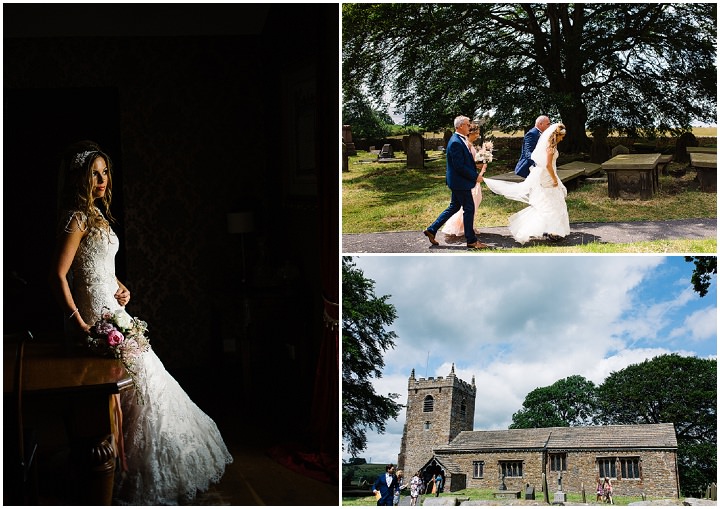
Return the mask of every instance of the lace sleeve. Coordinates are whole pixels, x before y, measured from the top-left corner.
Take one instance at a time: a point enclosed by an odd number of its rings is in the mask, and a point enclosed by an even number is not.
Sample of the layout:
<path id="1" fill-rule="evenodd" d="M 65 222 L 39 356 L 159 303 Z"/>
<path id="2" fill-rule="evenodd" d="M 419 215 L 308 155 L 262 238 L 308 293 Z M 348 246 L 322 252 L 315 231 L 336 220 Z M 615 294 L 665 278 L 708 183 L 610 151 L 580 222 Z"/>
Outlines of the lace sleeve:
<path id="1" fill-rule="evenodd" d="M 85 213 L 78 211 L 71 211 L 68 215 L 64 225 L 63 231 L 66 233 L 72 233 L 78 231 L 86 231 L 88 226 L 87 221 L 87 217 Z"/>

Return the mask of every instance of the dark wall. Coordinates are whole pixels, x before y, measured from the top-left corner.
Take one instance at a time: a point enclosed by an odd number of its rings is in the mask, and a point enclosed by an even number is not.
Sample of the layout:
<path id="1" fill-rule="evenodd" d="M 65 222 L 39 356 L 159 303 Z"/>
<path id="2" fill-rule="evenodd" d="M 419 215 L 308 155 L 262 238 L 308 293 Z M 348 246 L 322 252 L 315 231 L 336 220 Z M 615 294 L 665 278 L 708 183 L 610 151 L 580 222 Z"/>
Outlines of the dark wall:
<path id="1" fill-rule="evenodd" d="M 241 338 L 250 330 L 279 353 L 277 358 L 262 357 L 269 365 L 286 357 L 299 373 L 311 374 L 322 318 L 319 259 L 323 240 L 319 228 L 320 203 L 314 176 L 339 170 L 320 163 L 312 168 L 293 166 L 298 154 L 287 138 L 298 139 L 296 116 L 288 115 L 289 80 L 307 71 L 319 82 L 329 68 L 337 81 L 337 47 L 328 52 L 324 47 L 329 31 L 336 42 L 338 5 L 275 5 L 262 7 L 243 4 L 178 5 L 128 4 L 89 7 L 87 11 L 63 4 L 4 4 L 4 16 L 4 260 L 5 328 L 11 316 L 23 316 L 32 330 L 62 330 L 62 319 L 47 289 L 47 273 L 54 241 L 57 155 L 70 142 L 86 138 L 100 142 L 115 162 L 115 192 L 113 206 L 122 247 L 118 260 L 118 275 L 133 293 L 127 311 L 148 321 L 153 346 L 168 367 L 184 368 L 211 365 L 224 356 L 224 338 Z M 250 209 L 255 215 L 255 230 L 243 238 L 250 285 L 240 289 L 242 239 L 227 232 L 226 213 Z M 54 18 L 42 9 L 59 9 L 67 15 L 65 20 L 39 29 L 32 21 Z M 333 117 L 334 134 L 314 143 L 337 153 L 339 130 Z M 29 284 L 13 284 L 12 270 Z"/>

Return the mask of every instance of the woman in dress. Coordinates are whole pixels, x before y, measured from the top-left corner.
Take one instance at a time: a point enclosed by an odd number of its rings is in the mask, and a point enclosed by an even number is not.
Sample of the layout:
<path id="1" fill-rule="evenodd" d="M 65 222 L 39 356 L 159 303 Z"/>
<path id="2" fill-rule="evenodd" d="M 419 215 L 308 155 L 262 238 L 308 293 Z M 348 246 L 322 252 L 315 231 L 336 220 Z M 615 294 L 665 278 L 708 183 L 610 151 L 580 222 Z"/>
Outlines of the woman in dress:
<path id="1" fill-rule="evenodd" d="M 558 156 L 557 146 L 567 133 L 565 127 L 561 122 L 549 126 L 542 134 L 532 154 L 532 159 L 536 164 L 530 168 L 530 175 L 521 183 L 503 181 L 484 177 L 484 181 L 490 190 L 507 198 L 529 204 L 529 206 L 511 216 L 509 220 L 509 229 L 514 239 L 522 245 L 532 239 L 540 239 L 547 238 L 556 242 L 570 234 L 569 218 L 565 201 L 567 190 L 558 177 L 556 163 Z"/>
<path id="2" fill-rule="evenodd" d="M 213 420 L 199 409 L 166 369 L 150 347 L 136 362 L 135 390 L 122 395 L 122 435 L 126 456 L 120 456 L 123 471 L 115 487 L 115 503 L 131 505 L 171 505 L 190 502 L 199 492 L 207 490 L 211 482 L 219 482 L 227 465 L 233 460 Z M 86 338 L 91 327 L 98 319 L 103 307 L 126 315 L 124 308 L 130 299 L 130 291 L 116 278 L 114 260 L 119 246 L 118 239 L 111 227 L 112 169 L 110 159 L 95 142 L 85 141 L 70 146 L 61 163 L 61 194 L 57 249 L 54 256 L 51 285 L 66 318 L 66 331 L 77 338 Z"/>
<path id="3" fill-rule="evenodd" d="M 451 236 L 460 236 L 464 237 L 463 210 L 462 206 L 443 226 L 440 231 Z M 470 143 L 470 150 L 474 161 L 476 157 L 476 149 L 474 143 L 479 137 L 479 126 L 476 124 L 472 124 L 468 136 L 468 140 Z M 482 199 L 481 183 L 479 181 L 471 191 L 476 211 L 478 210 L 478 206 Z M 484 174 L 488 165 L 484 163 L 481 168 L 480 173 L 481 177 Z"/>
<path id="4" fill-rule="evenodd" d="M 410 500 L 411 498 L 410 505 L 416 507 L 418 498 L 421 493 L 422 489 L 422 482 L 419 471 L 412 478 L 410 482 Z"/>
<path id="5" fill-rule="evenodd" d="M 605 477 L 603 485 L 604 502 L 605 501 L 608 503 L 613 504 L 613 497 L 612 499 L 613 488 L 610 480 L 609 477 Z"/>

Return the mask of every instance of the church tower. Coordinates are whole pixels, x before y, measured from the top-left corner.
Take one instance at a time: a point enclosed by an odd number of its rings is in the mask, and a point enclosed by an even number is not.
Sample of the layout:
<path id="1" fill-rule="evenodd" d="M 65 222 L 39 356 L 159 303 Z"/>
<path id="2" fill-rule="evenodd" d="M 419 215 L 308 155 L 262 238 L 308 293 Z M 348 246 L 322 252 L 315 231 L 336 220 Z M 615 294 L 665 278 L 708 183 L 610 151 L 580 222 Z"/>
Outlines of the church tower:
<path id="1" fill-rule="evenodd" d="M 406 417 L 397 468 L 404 470 L 406 476 L 410 477 L 430 460 L 436 447 L 446 445 L 462 431 L 473 431 L 476 392 L 475 379 L 469 384 L 455 376 L 454 363 L 448 377 L 415 378 L 415 369 L 411 373 L 408 384 L 408 396 L 406 410 Z"/>

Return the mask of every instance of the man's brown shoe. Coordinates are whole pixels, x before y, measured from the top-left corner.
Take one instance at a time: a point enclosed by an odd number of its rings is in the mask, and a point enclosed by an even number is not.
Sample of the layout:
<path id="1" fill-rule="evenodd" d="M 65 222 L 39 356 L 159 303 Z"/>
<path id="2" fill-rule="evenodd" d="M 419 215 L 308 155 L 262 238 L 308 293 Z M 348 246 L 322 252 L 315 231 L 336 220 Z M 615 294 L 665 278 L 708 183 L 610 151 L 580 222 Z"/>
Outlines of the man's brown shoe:
<path id="1" fill-rule="evenodd" d="M 489 246 L 478 241 L 475 241 L 477 242 L 467 244 L 468 249 L 484 249 L 489 248 Z"/>
<path id="2" fill-rule="evenodd" d="M 436 246 L 439 245 L 439 242 L 435 240 L 435 234 L 428 230 L 424 230 L 423 233 L 426 237 L 427 236 L 430 241 L 431 244 Z"/>

